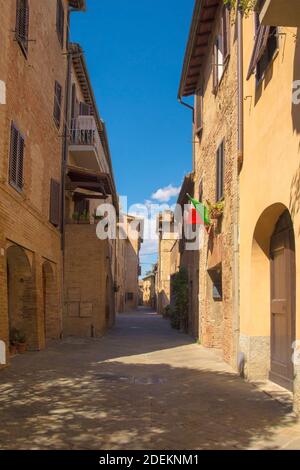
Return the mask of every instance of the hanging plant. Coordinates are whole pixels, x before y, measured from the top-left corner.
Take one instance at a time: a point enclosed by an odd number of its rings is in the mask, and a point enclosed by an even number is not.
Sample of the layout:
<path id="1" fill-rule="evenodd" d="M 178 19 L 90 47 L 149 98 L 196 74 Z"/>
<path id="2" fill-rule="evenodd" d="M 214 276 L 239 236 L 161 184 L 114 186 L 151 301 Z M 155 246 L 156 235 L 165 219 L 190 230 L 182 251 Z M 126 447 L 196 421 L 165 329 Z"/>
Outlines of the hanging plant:
<path id="1" fill-rule="evenodd" d="M 219 219 L 223 214 L 225 205 L 223 198 L 222 200 L 217 202 L 218 203 L 213 204 L 209 201 L 207 199 L 207 203 L 209 212 L 210 219 L 215 220 L 215 219 Z"/>
<path id="2" fill-rule="evenodd" d="M 256 7 L 258 3 L 258 0 L 239 0 L 239 3 L 241 9 L 245 15 L 248 15 L 251 11 L 255 10 Z M 238 0 L 223 0 L 224 4 L 229 6 L 233 8 L 236 8 L 238 1 Z"/>

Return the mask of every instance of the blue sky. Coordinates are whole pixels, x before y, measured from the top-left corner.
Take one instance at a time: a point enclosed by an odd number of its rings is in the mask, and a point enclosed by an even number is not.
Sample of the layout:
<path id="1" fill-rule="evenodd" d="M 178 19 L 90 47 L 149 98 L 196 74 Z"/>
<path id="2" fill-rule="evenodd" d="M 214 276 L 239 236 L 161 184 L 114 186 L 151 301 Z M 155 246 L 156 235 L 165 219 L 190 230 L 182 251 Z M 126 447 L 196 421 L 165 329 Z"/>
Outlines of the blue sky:
<path id="1" fill-rule="evenodd" d="M 119 194 L 128 196 L 129 205 L 150 200 L 152 195 L 160 189 L 169 186 L 179 187 L 185 174 L 191 170 L 191 112 L 177 103 L 177 94 L 183 58 L 194 4 L 194 0 L 87 0 L 87 11 L 83 13 L 73 13 L 71 26 L 72 40 L 80 43 L 84 50 L 93 87 L 100 112 L 107 125 L 117 189 Z M 143 258 L 142 262 L 151 262 L 156 260 L 148 256 Z M 169 202 L 175 202 L 177 197 L 173 197 Z M 144 252 L 150 249 L 145 246 Z M 145 272 L 147 266 L 143 265 Z"/>

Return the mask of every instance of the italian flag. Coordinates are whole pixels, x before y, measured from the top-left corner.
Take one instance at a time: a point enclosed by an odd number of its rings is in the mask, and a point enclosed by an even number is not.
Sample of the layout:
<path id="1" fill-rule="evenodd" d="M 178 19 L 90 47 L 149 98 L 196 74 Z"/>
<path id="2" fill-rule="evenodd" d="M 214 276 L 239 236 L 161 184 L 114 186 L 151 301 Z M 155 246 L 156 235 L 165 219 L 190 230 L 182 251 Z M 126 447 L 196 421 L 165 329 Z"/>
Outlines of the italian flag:
<path id="1" fill-rule="evenodd" d="M 199 215 L 201 219 L 201 223 L 205 225 L 210 225 L 210 220 L 208 208 L 202 203 L 197 200 L 193 198 L 188 194 L 187 195 L 187 196 L 194 207 L 194 209 Z"/>

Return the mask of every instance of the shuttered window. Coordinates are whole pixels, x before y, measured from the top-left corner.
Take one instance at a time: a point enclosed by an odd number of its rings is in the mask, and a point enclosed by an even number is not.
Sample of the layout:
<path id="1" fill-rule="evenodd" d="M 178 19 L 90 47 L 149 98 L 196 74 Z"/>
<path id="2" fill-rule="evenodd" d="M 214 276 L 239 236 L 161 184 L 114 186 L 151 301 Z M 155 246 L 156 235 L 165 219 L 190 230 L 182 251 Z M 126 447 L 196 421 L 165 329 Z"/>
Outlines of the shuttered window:
<path id="1" fill-rule="evenodd" d="M 19 191 L 22 191 L 23 187 L 23 178 L 24 160 L 24 156 L 25 142 L 23 137 L 13 122 L 11 125 L 10 150 L 9 173 L 9 181 L 12 186 Z"/>
<path id="2" fill-rule="evenodd" d="M 28 0 L 17 0 L 16 7 L 16 20 L 15 37 L 21 48 L 23 53 L 27 56 L 28 50 L 28 45 L 29 23 L 29 9 Z"/>
<path id="3" fill-rule="evenodd" d="M 62 48 L 64 45 L 64 32 L 65 14 L 63 5 L 62 0 L 57 0 L 56 22 L 56 28 L 58 36 L 59 41 Z"/>
<path id="4" fill-rule="evenodd" d="M 260 24 L 259 19 L 258 13 L 255 13 L 255 34 L 254 45 L 251 57 L 248 71 L 246 79 L 249 80 L 252 74 L 256 71 L 256 77 L 258 81 L 262 78 L 267 67 L 271 61 L 278 47 L 278 28 L 271 26 L 267 26 Z"/>
<path id="5" fill-rule="evenodd" d="M 217 151 L 216 160 L 216 201 L 220 201 L 223 198 L 224 194 L 224 142 L 222 142 Z"/>
<path id="6" fill-rule="evenodd" d="M 82 116 L 86 116 L 91 115 L 91 109 L 90 105 L 84 102 L 80 102 L 79 113 Z"/>
<path id="7" fill-rule="evenodd" d="M 201 179 L 199 186 L 199 202 L 203 202 L 203 179 Z"/>
<path id="8" fill-rule="evenodd" d="M 213 74 L 213 92 L 216 93 L 223 74 L 225 65 L 229 57 L 230 51 L 230 9 L 227 5 L 222 9 L 222 13 L 219 31 L 214 44 L 213 55 L 213 66 L 212 70 Z"/>
<path id="9" fill-rule="evenodd" d="M 60 185 L 56 180 L 52 179 L 51 179 L 50 186 L 50 213 L 49 217 L 50 223 L 52 223 L 55 227 L 59 226 L 60 220 Z"/>
<path id="10" fill-rule="evenodd" d="M 196 133 L 200 133 L 203 127 L 203 96 L 202 91 L 200 88 L 196 93 L 195 106 L 196 110 L 195 121 L 195 127 Z"/>
<path id="11" fill-rule="evenodd" d="M 56 81 L 55 80 L 54 100 L 54 106 L 53 115 L 55 123 L 58 128 L 60 127 L 61 120 L 61 116 L 62 96 L 62 88 L 60 84 Z"/>

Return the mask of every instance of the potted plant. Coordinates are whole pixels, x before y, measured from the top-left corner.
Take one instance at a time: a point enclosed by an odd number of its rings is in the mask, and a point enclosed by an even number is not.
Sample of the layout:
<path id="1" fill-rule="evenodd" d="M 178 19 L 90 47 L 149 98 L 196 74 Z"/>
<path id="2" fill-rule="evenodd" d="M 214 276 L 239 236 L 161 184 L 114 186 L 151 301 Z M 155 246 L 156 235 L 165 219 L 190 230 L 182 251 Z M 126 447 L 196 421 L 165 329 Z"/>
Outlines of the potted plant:
<path id="1" fill-rule="evenodd" d="M 18 331 L 17 342 L 16 347 L 17 345 L 17 351 L 19 354 L 23 354 L 25 353 L 27 349 L 26 336 L 24 332 Z"/>
<path id="2" fill-rule="evenodd" d="M 95 209 L 93 214 L 94 222 L 96 223 L 103 219 L 103 216 L 99 215 L 97 215 L 97 210 Z"/>
<path id="3" fill-rule="evenodd" d="M 90 222 L 90 215 L 88 211 L 86 209 L 84 212 L 80 214 L 79 220 L 79 224 L 80 223 L 86 224 Z"/>
<path id="4" fill-rule="evenodd" d="M 224 4 L 229 6 L 235 9 L 239 1 L 239 5 L 244 14 L 248 15 L 251 11 L 255 10 L 258 4 L 258 0 L 223 0 Z"/>
<path id="5" fill-rule="evenodd" d="M 77 212 L 74 212 L 72 215 L 72 219 L 76 222 L 78 223 L 80 216 L 81 215 Z"/>
<path id="6" fill-rule="evenodd" d="M 213 204 L 208 201 L 207 202 L 209 211 L 209 215 L 211 220 L 216 220 L 222 217 L 224 210 L 224 201 L 223 199 L 217 202 L 218 203 Z"/>
<path id="7" fill-rule="evenodd" d="M 14 328 L 12 329 L 11 329 L 9 337 L 10 344 L 9 345 L 9 351 L 11 356 L 13 356 L 17 354 L 17 341 L 16 334 L 17 330 Z"/>

